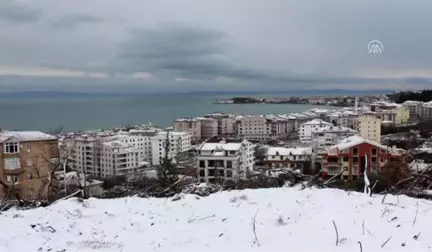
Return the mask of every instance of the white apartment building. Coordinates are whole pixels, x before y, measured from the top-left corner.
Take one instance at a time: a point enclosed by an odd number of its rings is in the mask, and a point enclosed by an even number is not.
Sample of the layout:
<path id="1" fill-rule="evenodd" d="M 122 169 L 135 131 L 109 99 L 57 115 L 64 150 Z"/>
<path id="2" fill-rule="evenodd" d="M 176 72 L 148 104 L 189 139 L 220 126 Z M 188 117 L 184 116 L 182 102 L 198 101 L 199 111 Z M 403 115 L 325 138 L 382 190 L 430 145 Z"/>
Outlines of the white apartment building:
<path id="1" fill-rule="evenodd" d="M 197 175 L 200 182 L 213 183 L 217 182 L 217 179 L 226 180 L 238 180 L 246 177 L 248 171 L 253 170 L 254 160 L 254 153 L 253 146 L 249 141 L 245 140 L 238 142 L 229 142 L 221 140 L 209 140 L 201 145 L 198 150 L 197 163 L 198 170 L 197 171 Z"/>
<path id="2" fill-rule="evenodd" d="M 313 151 L 317 152 L 321 152 L 336 144 L 341 140 L 351 136 L 359 134 L 359 132 L 350 128 L 341 126 L 327 126 L 312 132 L 311 141 Z"/>
<path id="3" fill-rule="evenodd" d="M 85 172 L 94 176 L 101 177 L 106 177 L 120 175 L 124 175 L 128 173 L 137 171 L 140 166 L 140 150 L 131 144 L 127 144 L 120 141 L 115 141 L 107 139 L 103 139 L 92 137 L 86 138 L 81 138 L 70 140 L 66 142 L 66 148 L 70 148 L 72 152 L 70 159 L 70 164 L 72 169 Z"/>
<path id="4" fill-rule="evenodd" d="M 107 177 L 125 175 L 132 175 L 137 172 L 139 172 L 140 167 L 140 163 L 139 158 L 140 150 L 136 147 L 131 144 L 127 144 L 120 141 L 109 141 L 103 143 L 101 147 L 100 158 L 100 177 Z"/>
<path id="5" fill-rule="evenodd" d="M 361 137 L 362 137 L 375 142 L 380 143 L 381 137 L 381 119 L 377 117 L 376 113 L 370 112 L 372 113 L 366 113 L 358 117 L 358 126 L 357 130 L 359 131 Z"/>
<path id="6" fill-rule="evenodd" d="M 432 120 L 432 101 L 428 102 L 427 102 L 422 105 L 421 110 L 420 116 L 422 120 Z"/>
<path id="7" fill-rule="evenodd" d="M 152 134 L 154 135 L 139 135 L 123 134 L 117 135 L 110 137 L 104 138 L 103 141 L 118 141 L 125 144 L 130 145 L 137 148 L 139 151 L 139 162 L 145 161 L 150 163 L 152 160 L 152 148 L 151 141 L 152 137 L 156 135 L 156 133 Z"/>
<path id="8" fill-rule="evenodd" d="M 194 118 L 185 118 L 181 119 L 176 119 L 173 124 L 173 131 L 176 132 L 186 132 L 190 134 L 193 141 L 194 140 L 200 140 L 202 137 L 202 124 L 201 120 Z"/>
<path id="9" fill-rule="evenodd" d="M 156 166 L 160 164 L 161 159 L 165 156 L 165 149 L 164 144 L 167 139 L 167 134 L 169 134 L 169 138 L 170 148 L 168 155 L 169 158 L 174 158 L 178 153 L 188 151 L 192 148 L 191 143 L 191 137 L 189 133 L 183 132 L 175 132 L 171 131 L 169 132 L 160 132 L 155 136 L 151 138 L 152 152 L 152 165 Z"/>
<path id="10" fill-rule="evenodd" d="M 320 119 L 314 119 L 310 121 L 302 124 L 301 124 L 299 132 L 300 137 L 300 141 L 303 143 L 311 143 L 312 132 L 328 126 L 331 126 L 332 124 L 328 122 L 324 121 Z"/>
<path id="11" fill-rule="evenodd" d="M 347 110 L 345 111 L 338 111 L 333 113 L 329 115 L 329 119 L 332 124 L 353 129 L 357 128 L 358 120 L 358 115 L 356 112 Z"/>
<path id="12" fill-rule="evenodd" d="M 282 168 L 299 169 L 303 169 L 305 162 L 311 161 L 312 152 L 312 148 L 296 148 L 274 147 L 268 148 L 266 157 L 264 161 L 265 167 L 268 169 Z"/>
<path id="13" fill-rule="evenodd" d="M 404 107 L 408 108 L 410 117 L 417 118 L 419 118 L 421 115 L 422 110 L 423 102 L 417 101 L 405 101 L 403 104 Z"/>
<path id="14" fill-rule="evenodd" d="M 74 139 L 68 139 L 64 141 L 66 151 L 71 153 L 69 157 L 69 164 L 73 170 L 84 171 L 92 175 L 96 176 L 101 177 L 102 175 L 100 168 L 100 159 L 98 158 L 100 155 L 102 143 L 101 139 L 96 137 L 82 137 Z"/>

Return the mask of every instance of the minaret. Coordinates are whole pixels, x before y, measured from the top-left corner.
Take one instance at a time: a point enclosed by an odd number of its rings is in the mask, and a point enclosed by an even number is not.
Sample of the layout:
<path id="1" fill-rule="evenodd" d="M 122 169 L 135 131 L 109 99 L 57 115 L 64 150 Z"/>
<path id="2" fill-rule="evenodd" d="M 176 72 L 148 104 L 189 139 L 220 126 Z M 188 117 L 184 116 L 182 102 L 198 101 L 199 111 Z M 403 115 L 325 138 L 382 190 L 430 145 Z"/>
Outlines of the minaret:
<path id="1" fill-rule="evenodd" d="M 354 110 L 357 115 L 358 107 L 358 97 L 355 97 L 355 110 Z"/>

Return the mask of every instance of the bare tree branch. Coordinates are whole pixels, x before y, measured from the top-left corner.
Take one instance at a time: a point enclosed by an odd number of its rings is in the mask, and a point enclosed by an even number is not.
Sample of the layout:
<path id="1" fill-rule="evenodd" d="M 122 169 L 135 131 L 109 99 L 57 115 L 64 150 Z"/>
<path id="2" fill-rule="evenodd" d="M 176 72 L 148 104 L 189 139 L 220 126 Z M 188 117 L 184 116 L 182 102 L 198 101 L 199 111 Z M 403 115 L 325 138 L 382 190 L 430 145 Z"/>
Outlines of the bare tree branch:
<path id="1" fill-rule="evenodd" d="M 418 213 L 418 205 L 419 205 L 417 201 L 416 206 L 416 212 L 415 217 L 413 221 L 413 225 L 415 225 L 417 219 Z"/>
<path id="2" fill-rule="evenodd" d="M 383 248 L 388 242 L 392 237 L 391 235 L 381 246 Z"/>
<path id="3" fill-rule="evenodd" d="M 258 246 L 260 246 L 260 245 L 256 232 L 256 217 L 258 213 L 259 209 L 258 208 L 253 218 L 252 219 L 252 228 L 254 235 L 254 243 L 252 243 Z"/>
<path id="4" fill-rule="evenodd" d="M 333 219 L 333 223 L 336 234 L 336 246 L 338 246 L 339 240 L 338 230 L 336 224 L 334 220 Z"/>

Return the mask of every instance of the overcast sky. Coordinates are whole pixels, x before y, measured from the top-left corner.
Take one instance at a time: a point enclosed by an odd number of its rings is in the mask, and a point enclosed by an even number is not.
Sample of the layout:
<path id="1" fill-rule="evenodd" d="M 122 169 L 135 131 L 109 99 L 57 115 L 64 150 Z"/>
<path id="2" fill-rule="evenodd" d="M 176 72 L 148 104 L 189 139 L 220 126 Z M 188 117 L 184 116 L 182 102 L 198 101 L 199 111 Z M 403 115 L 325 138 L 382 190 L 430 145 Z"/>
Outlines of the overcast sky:
<path id="1" fill-rule="evenodd" d="M 0 90 L 53 89 L 57 90 L 150 91 L 239 90 L 283 90 L 339 88 L 344 89 L 412 89 L 432 87 L 432 0 L 363 0 L 359 1 L 335 0 L 176 0 L 32 0 L 0 0 Z M 382 54 L 368 54 L 368 43 L 372 40 L 380 40 L 384 46 Z"/>

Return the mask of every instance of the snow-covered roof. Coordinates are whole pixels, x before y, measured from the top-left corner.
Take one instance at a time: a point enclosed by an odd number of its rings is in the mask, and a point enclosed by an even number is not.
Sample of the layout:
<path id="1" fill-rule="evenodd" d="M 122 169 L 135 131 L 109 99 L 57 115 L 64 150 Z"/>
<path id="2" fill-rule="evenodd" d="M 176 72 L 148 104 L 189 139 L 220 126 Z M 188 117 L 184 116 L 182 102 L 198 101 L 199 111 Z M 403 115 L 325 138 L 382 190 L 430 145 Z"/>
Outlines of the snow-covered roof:
<path id="1" fill-rule="evenodd" d="M 321 119 L 313 119 L 313 120 L 306 122 L 303 124 L 301 125 L 332 125 L 332 124 Z"/>
<path id="2" fill-rule="evenodd" d="M 408 100 L 402 103 L 405 105 L 416 105 L 423 104 L 423 102 L 419 101 Z"/>
<path id="3" fill-rule="evenodd" d="M 320 133 L 333 132 L 344 133 L 342 132 L 351 133 L 357 133 L 358 131 L 352 129 L 347 127 L 341 126 L 335 126 L 331 125 L 333 126 L 327 126 L 316 130 L 313 132 Z"/>
<path id="4" fill-rule="evenodd" d="M 223 151 L 236 151 L 240 150 L 242 143 L 203 143 L 199 149 L 199 150 L 204 151 L 220 150 Z"/>
<path id="5" fill-rule="evenodd" d="M 267 151 L 267 155 L 269 156 L 273 156 L 277 155 L 284 156 L 303 155 L 311 155 L 312 153 L 312 148 L 294 148 L 276 147 L 269 147 Z"/>
<path id="6" fill-rule="evenodd" d="M 38 131 L 1 131 L 0 134 L 0 142 L 4 142 L 10 138 L 14 138 L 20 141 L 38 141 L 51 140 L 55 140 L 58 138 L 57 137 Z"/>
<path id="7" fill-rule="evenodd" d="M 334 149 L 341 150 L 342 150 L 356 146 L 363 143 L 367 143 L 382 149 L 388 149 L 389 147 L 367 139 L 362 137 L 358 135 L 353 135 L 355 136 L 352 136 L 342 140 L 337 144 L 328 148 L 331 150 L 336 150 Z"/>

